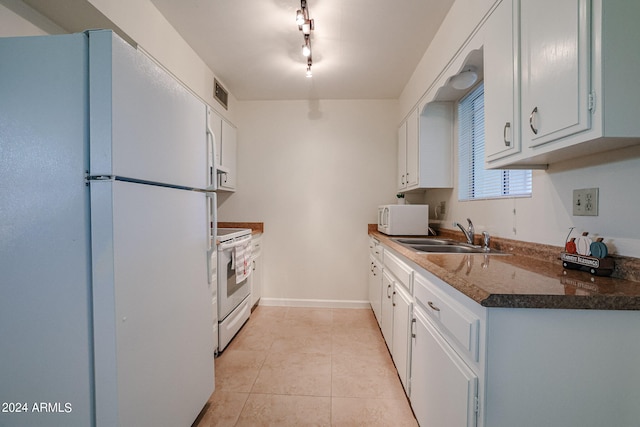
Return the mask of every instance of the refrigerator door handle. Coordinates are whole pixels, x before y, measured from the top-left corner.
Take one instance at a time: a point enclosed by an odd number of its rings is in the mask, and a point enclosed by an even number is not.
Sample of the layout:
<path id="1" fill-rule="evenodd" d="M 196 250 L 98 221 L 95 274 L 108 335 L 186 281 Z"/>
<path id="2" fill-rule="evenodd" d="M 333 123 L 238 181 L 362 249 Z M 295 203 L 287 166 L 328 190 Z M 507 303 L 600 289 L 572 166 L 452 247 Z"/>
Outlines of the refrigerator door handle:
<path id="1" fill-rule="evenodd" d="M 209 249 L 215 249 L 216 245 L 217 233 L 217 194 L 210 191 L 207 195 L 207 215 L 209 238 L 209 243 L 208 245 Z"/>

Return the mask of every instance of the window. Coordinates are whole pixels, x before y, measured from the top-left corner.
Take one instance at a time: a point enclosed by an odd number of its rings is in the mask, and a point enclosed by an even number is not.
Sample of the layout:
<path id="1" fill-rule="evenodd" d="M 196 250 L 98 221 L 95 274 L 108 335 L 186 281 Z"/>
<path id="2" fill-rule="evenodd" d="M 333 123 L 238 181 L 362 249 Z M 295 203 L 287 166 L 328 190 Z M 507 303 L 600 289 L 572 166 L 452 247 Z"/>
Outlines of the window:
<path id="1" fill-rule="evenodd" d="M 460 101 L 458 107 L 458 121 L 459 125 L 458 142 L 459 146 L 458 155 L 458 197 L 460 201 L 482 199 L 531 196 L 532 186 L 532 177 L 531 170 L 485 170 L 484 165 L 484 95 L 483 84 L 480 84 Z"/>

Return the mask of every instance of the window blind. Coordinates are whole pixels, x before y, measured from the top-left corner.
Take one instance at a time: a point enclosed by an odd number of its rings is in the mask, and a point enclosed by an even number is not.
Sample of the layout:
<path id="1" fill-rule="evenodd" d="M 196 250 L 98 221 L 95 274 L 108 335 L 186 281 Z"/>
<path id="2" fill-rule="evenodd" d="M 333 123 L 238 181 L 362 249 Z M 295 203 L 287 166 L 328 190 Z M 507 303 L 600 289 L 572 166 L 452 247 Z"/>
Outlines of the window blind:
<path id="1" fill-rule="evenodd" d="M 458 200 L 471 200 L 507 197 L 530 196 L 532 189 L 531 170 L 485 170 L 484 165 L 485 148 L 484 115 L 484 86 L 480 84 L 462 99 L 458 105 L 458 120 L 459 126 L 458 139 L 459 143 L 458 160 Z"/>

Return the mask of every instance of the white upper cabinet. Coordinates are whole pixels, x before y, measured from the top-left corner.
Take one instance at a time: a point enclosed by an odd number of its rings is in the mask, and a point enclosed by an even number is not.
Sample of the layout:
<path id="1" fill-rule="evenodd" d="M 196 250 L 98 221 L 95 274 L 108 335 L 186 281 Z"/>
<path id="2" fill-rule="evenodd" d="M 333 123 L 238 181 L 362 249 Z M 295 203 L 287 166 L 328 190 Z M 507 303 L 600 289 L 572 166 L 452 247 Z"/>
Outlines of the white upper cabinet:
<path id="1" fill-rule="evenodd" d="M 407 189 L 407 181 L 406 177 L 407 173 L 407 120 L 401 124 L 398 130 L 398 143 L 397 158 L 398 162 L 397 181 L 397 189 L 401 191 Z"/>
<path id="2" fill-rule="evenodd" d="M 453 107 L 451 102 L 430 102 L 413 109 L 406 119 L 401 125 L 398 132 L 398 191 L 406 191 L 427 188 L 451 188 L 453 184 L 453 158 L 452 154 L 453 146 Z"/>
<path id="3" fill-rule="evenodd" d="M 489 168 L 538 167 L 551 163 L 632 145 L 640 142 L 640 121 L 636 118 L 640 103 L 640 87 L 637 83 L 637 72 L 640 68 L 640 55 L 636 54 L 640 31 L 640 1 L 570 0 L 502 0 L 521 10 L 515 16 L 517 50 L 511 57 L 516 70 L 519 62 L 521 149 L 498 148 L 496 136 L 491 136 L 490 145 L 485 158 Z M 491 131 L 496 133 L 492 103 L 501 96 L 494 83 L 496 59 L 493 54 L 505 42 L 495 37 L 494 15 L 486 23 L 485 46 L 487 83 L 485 83 L 485 96 L 489 101 Z M 502 4 L 493 12 L 502 17 Z"/>
<path id="4" fill-rule="evenodd" d="M 590 38 L 588 0 L 521 0 L 522 115 L 524 127 L 523 132 L 526 144 L 533 147 L 586 130 L 590 127 L 590 116 L 588 99 L 590 90 L 589 77 Z"/>
<path id="5" fill-rule="evenodd" d="M 503 0 L 493 12 L 485 24 L 484 63 L 484 73 L 485 139 L 485 157 L 488 161 L 502 158 L 521 151 L 521 144 L 519 122 L 519 108 L 517 95 L 517 75 L 518 71 L 517 52 L 518 35 L 513 13 L 517 11 L 517 1 L 515 7 L 512 0 Z"/>
<path id="6" fill-rule="evenodd" d="M 419 113 L 417 109 L 414 109 L 407 120 L 407 140 L 406 177 L 407 188 L 412 188 L 418 185 L 419 175 L 419 158 L 420 154 L 419 139 Z"/>
<path id="7" fill-rule="evenodd" d="M 221 166 L 219 176 L 219 189 L 231 191 L 235 191 L 236 187 L 236 169 L 237 147 L 237 129 L 226 121 L 222 121 L 221 156 Z"/>
<path id="8" fill-rule="evenodd" d="M 209 131 L 213 134 L 213 138 L 215 147 L 215 163 L 217 167 L 218 181 L 218 187 L 220 190 L 235 191 L 236 183 L 237 131 L 235 127 L 223 119 L 214 110 L 208 109 Z"/>

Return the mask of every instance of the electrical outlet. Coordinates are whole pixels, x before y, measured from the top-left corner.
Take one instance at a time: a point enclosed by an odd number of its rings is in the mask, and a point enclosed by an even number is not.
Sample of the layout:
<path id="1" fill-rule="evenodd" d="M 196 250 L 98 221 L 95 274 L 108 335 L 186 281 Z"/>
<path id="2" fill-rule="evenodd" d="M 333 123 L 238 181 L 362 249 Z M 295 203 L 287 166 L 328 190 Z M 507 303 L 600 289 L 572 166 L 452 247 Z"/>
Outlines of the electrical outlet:
<path id="1" fill-rule="evenodd" d="M 573 190 L 573 216 L 598 216 L 598 188 L 590 188 L 588 189 L 579 189 Z"/>

